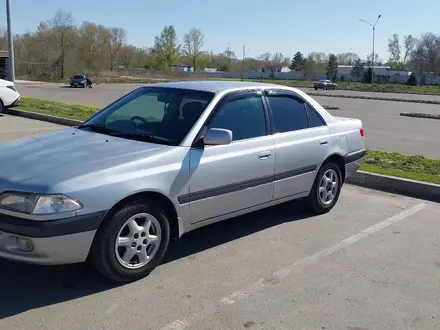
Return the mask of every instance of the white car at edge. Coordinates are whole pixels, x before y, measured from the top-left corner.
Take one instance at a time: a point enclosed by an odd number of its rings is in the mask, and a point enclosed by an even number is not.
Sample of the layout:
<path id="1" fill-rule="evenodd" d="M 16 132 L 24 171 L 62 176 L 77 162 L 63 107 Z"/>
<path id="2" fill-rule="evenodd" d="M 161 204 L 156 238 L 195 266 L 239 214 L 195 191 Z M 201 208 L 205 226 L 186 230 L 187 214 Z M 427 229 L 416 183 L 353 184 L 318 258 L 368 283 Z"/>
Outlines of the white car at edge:
<path id="1" fill-rule="evenodd" d="M 6 80 L 0 79 L 0 114 L 5 108 L 9 108 L 17 106 L 20 104 L 20 95 L 17 91 L 14 83 Z"/>

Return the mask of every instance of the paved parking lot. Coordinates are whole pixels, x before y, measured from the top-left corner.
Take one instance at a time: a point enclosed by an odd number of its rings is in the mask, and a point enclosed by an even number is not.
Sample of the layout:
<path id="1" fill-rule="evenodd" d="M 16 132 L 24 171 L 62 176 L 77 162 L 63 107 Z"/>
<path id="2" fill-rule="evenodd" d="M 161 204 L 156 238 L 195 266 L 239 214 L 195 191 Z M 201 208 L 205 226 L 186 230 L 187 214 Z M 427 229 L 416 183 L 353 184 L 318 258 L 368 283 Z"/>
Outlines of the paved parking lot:
<path id="1" fill-rule="evenodd" d="M 45 133 L 62 128 L 62 126 L 40 121 L 32 120 L 24 118 L 13 116 L 8 115 L 0 114 L 0 144 L 11 140 L 23 138 L 39 134 Z"/>
<path id="2" fill-rule="evenodd" d="M 56 267 L 40 267 L 18 264 L 0 260 L 0 329 L 131 329 L 135 330 L 234 329 L 433 329 L 440 326 L 440 253 L 440 205 L 419 200 L 346 185 L 337 206 L 328 215 L 312 216 L 306 212 L 300 202 L 289 203 L 213 225 L 187 234 L 177 246 L 172 246 L 163 263 L 148 278 L 122 287 L 110 284 L 85 265 L 75 265 Z M 0 119 L 0 130 L 3 141 L 27 136 L 59 128 L 55 125 L 3 115 Z"/>

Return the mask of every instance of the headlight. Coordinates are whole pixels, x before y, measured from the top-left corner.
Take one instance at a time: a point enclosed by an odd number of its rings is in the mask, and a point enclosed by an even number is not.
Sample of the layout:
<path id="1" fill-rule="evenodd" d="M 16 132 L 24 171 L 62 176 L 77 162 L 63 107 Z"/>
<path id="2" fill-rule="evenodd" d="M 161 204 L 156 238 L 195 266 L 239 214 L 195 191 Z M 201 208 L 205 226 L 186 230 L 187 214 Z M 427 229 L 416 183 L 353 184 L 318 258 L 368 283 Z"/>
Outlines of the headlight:
<path id="1" fill-rule="evenodd" d="M 7 192 L 0 195 L 0 208 L 23 213 L 41 215 L 52 214 L 71 211 L 75 211 L 81 209 L 82 205 L 77 201 L 63 195 L 43 195 L 28 193 Z"/>

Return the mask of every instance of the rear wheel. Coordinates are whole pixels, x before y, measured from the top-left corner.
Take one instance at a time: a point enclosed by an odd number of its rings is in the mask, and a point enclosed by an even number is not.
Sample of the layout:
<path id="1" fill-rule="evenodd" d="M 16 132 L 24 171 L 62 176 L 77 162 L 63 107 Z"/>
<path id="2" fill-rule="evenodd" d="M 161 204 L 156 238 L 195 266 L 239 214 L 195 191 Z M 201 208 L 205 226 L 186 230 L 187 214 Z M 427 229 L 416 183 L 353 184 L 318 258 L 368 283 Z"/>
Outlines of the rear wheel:
<path id="1" fill-rule="evenodd" d="M 169 224 L 165 211 L 159 206 L 151 200 L 145 201 L 138 200 L 124 207 L 122 207 L 108 219 L 98 233 L 91 251 L 91 259 L 94 266 L 106 277 L 114 281 L 121 282 L 131 282 L 142 278 L 148 276 L 151 271 L 159 265 L 168 247 L 170 233 Z"/>
<path id="2" fill-rule="evenodd" d="M 2 101 L 0 99 L 0 112 L 1 114 L 4 110 L 4 106 Z"/>
<path id="3" fill-rule="evenodd" d="M 325 163 L 320 169 L 316 177 L 312 188 L 307 199 L 307 201 L 312 211 L 319 214 L 327 213 L 334 207 L 338 200 L 342 184 L 342 176 L 339 168 L 336 164 L 329 162 L 331 163 Z"/>

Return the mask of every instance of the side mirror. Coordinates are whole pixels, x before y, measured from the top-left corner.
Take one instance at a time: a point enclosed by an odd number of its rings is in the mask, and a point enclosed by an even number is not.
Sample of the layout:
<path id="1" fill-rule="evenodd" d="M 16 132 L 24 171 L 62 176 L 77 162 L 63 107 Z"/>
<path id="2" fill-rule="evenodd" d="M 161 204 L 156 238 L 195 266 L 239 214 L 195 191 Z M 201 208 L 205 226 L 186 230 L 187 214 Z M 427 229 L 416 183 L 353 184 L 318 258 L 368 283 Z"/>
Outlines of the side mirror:
<path id="1" fill-rule="evenodd" d="M 232 131 L 225 129 L 213 128 L 208 130 L 203 139 L 204 144 L 207 145 L 227 145 L 231 143 L 232 141 Z"/>

